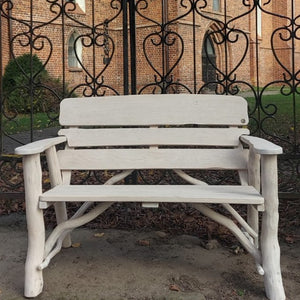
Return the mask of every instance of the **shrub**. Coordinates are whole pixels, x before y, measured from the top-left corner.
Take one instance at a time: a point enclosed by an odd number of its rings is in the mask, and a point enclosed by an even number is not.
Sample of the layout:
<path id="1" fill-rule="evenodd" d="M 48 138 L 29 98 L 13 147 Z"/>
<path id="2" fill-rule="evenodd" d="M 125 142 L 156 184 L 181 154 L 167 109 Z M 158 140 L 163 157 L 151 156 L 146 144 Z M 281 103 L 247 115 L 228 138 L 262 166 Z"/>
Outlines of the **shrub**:
<path id="1" fill-rule="evenodd" d="M 61 82 L 57 79 L 50 77 L 42 62 L 37 55 L 24 54 L 12 60 L 6 66 L 3 79 L 4 108 L 7 112 L 30 113 L 32 108 L 34 113 L 39 112 L 58 111 L 59 103 L 63 95 L 63 88 Z"/>

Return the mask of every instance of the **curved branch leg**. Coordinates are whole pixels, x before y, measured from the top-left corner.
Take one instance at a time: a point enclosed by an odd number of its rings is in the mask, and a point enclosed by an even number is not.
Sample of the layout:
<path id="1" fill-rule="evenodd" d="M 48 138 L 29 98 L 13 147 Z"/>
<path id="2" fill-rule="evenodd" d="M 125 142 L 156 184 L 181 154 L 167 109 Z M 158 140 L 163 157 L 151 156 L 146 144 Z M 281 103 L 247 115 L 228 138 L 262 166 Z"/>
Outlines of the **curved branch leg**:
<path id="1" fill-rule="evenodd" d="M 240 215 L 231 205 L 227 203 L 223 203 L 222 206 L 232 215 L 245 230 L 253 239 L 258 237 L 258 235 L 254 229 L 250 226 L 249 225 Z"/>
<path id="2" fill-rule="evenodd" d="M 197 185 L 208 185 L 207 183 L 197 179 L 189 175 L 183 171 L 179 169 L 174 169 L 173 171 L 179 176 L 183 179 L 192 184 Z"/>
<path id="3" fill-rule="evenodd" d="M 71 242 L 70 238 L 70 234 L 72 230 L 88 222 L 100 214 L 109 207 L 113 203 L 102 203 L 97 205 L 93 210 L 88 213 L 84 215 L 85 211 L 95 203 L 93 202 L 85 202 L 78 210 L 69 220 L 65 220 L 59 223 L 57 227 L 53 231 L 47 240 L 45 246 L 44 256 L 44 260 L 42 264 L 40 264 L 39 269 L 41 270 L 45 268 L 49 265 L 51 259 L 59 252 L 66 242 L 66 240 Z M 135 170 L 131 169 L 122 172 L 114 176 L 105 182 L 104 185 L 112 185 L 123 179 L 129 175 Z M 70 173 L 63 172 L 63 183 L 70 183 Z"/>
<path id="4" fill-rule="evenodd" d="M 67 219 L 67 214 L 66 203 L 64 202 L 60 203 L 55 203 L 54 206 L 55 207 L 56 219 L 58 224 L 65 222 L 68 218 Z M 66 235 L 62 244 L 63 248 L 67 248 L 71 247 L 72 243 L 71 236 L 69 233 L 68 235 Z"/>
<path id="5" fill-rule="evenodd" d="M 265 199 L 265 210 L 263 214 L 262 221 L 261 243 L 261 247 L 263 266 L 265 273 L 264 279 L 266 294 L 269 299 L 274 300 L 285 300 L 285 294 L 282 281 L 280 263 L 280 250 L 278 240 L 278 222 L 279 218 L 278 209 L 277 165 L 277 158 L 274 154 L 273 156 L 262 156 L 262 193 Z"/>
<path id="6" fill-rule="evenodd" d="M 261 156 L 257 154 L 253 151 L 251 147 L 250 146 L 249 156 L 248 167 L 249 181 L 249 185 L 255 186 L 256 190 L 260 192 L 260 164 Z M 247 205 L 247 220 L 249 225 L 254 229 L 257 234 L 259 233 L 259 216 L 257 208 L 251 205 Z M 259 242 L 258 237 L 254 239 L 256 247 L 259 247 Z"/>
<path id="7" fill-rule="evenodd" d="M 108 202 L 104 203 L 101 203 L 97 205 L 94 209 L 84 215 L 83 216 L 72 219 L 70 219 L 56 226 L 56 227 L 52 232 L 48 238 L 45 246 L 45 250 L 44 257 L 47 258 L 54 246 L 57 241 L 61 236 L 61 235 L 65 233 L 69 233 L 71 230 L 75 228 L 83 225 L 89 222 L 95 218 L 102 213 L 114 203 L 112 202 Z M 44 269 L 48 265 L 49 261 L 46 259 L 48 262 L 47 264 L 41 263 L 39 266 L 40 269 Z M 55 249 L 56 253 L 57 253 L 60 252 Z M 63 237 L 64 239 L 64 234 Z"/>
<path id="8" fill-rule="evenodd" d="M 51 147 L 45 151 L 49 170 L 49 174 L 52 188 L 53 187 L 62 184 L 62 176 L 55 146 Z M 56 216 L 57 224 L 59 224 L 67 220 L 68 218 L 67 214 L 66 203 L 64 202 L 60 202 L 62 203 L 55 203 L 54 205 Z M 67 248 L 71 246 L 71 244 L 72 244 L 70 235 L 67 235 L 64 240 L 63 243 L 63 247 Z M 67 176 L 68 178 L 68 184 L 69 184 L 71 177 L 71 173 L 72 172 L 68 171 L 69 176 Z"/>
<path id="9" fill-rule="evenodd" d="M 257 265 L 261 265 L 261 257 L 259 252 L 256 248 L 233 221 L 230 219 L 216 212 L 205 205 L 203 204 L 193 204 L 192 206 L 198 210 L 204 215 L 208 217 L 229 229 L 236 237 L 241 243 L 248 252 L 253 256 L 255 260 Z"/>
<path id="10" fill-rule="evenodd" d="M 28 245 L 27 256 L 25 266 L 25 276 L 24 293 L 25 297 L 35 297 L 41 293 L 43 288 L 43 278 L 42 271 L 37 268 L 42 263 L 45 243 L 45 232 L 43 214 L 42 210 L 38 207 L 39 197 L 42 192 L 42 174 L 39 154 L 27 156 L 23 158 L 25 193 L 26 207 L 26 214 L 28 233 Z"/>
<path id="11" fill-rule="evenodd" d="M 252 205 L 247 205 L 247 221 L 248 223 L 251 227 L 255 231 L 257 236 L 258 236 L 259 230 L 259 216 L 257 208 Z M 254 242 L 257 248 L 259 247 L 259 244 L 258 237 L 254 237 Z"/>

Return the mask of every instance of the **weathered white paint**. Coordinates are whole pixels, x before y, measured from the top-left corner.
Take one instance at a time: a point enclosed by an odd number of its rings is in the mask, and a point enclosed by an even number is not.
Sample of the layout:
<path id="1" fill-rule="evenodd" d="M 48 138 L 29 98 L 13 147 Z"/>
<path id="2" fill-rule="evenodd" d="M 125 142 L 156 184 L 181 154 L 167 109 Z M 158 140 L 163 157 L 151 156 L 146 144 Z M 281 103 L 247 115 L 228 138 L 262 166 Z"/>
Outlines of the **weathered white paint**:
<path id="1" fill-rule="evenodd" d="M 249 156 L 248 163 L 248 180 L 249 180 L 248 184 L 256 188 L 256 190 L 260 192 L 261 188 L 260 187 L 260 155 L 255 152 L 252 146 L 250 146 Z M 256 206 L 248 205 L 247 208 L 247 220 L 249 225 L 254 229 L 256 233 L 259 233 L 259 217 L 258 210 Z M 258 247 L 259 245 L 258 237 L 255 237 L 254 240 L 255 245 Z"/>
<path id="2" fill-rule="evenodd" d="M 66 126 L 136 126 L 167 125 L 184 125 L 188 124 L 211 125 L 248 125 L 247 103 L 246 100 L 238 96 L 178 94 L 167 95 L 137 95 L 97 97 L 89 98 L 74 98 L 66 99 L 61 102 L 59 120 L 61 125 Z"/>
<path id="3" fill-rule="evenodd" d="M 235 223 L 230 219 L 216 212 L 204 204 L 193 204 L 193 206 L 203 214 L 208 217 L 212 219 L 226 227 L 233 233 L 245 248 L 255 259 L 256 263 L 260 265 L 261 263 L 261 255 L 260 253 L 251 241 L 246 237 Z"/>
<path id="4" fill-rule="evenodd" d="M 244 136 L 244 135 L 240 137 L 241 141 L 245 142 L 247 144 L 252 147 L 254 152 L 257 154 L 282 154 L 282 149 L 280 146 L 276 145 L 273 143 L 261 138 L 252 136 Z"/>
<path id="5" fill-rule="evenodd" d="M 47 267 L 53 257 L 60 251 L 62 246 L 63 246 L 63 242 L 68 236 L 72 230 L 79 226 L 83 225 L 87 223 L 91 220 L 91 216 L 95 216 L 95 213 L 99 215 L 112 204 L 102 204 L 93 209 L 91 213 L 83 215 L 95 202 L 85 202 L 76 212 L 69 220 L 78 220 L 80 216 L 80 223 L 71 223 L 72 224 L 77 226 L 71 226 L 70 227 L 70 222 L 59 223 L 61 224 L 55 228 L 57 229 L 51 233 L 46 242 L 45 246 L 44 259 L 43 263 L 39 265 L 39 269 L 42 270 Z M 111 185 L 116 183 L 125 178 L 133 172 L 133 170 L 128 170 L 115 175 L 106 181 L 103 185 Z"/>
<path id="6" fill-rule="evenodd" d="M 280 250 L 278 240 L 278 224 L 279 220 L 278 203 L 277 155 L 266 155 L 261 157 L 262 172 L 261 176 L 262 188 L 262 194 L 265 199 L 265 211 L 263 211 L 261 236 L 260 240 L 261 244 L 262 262 L 265 273 L 264 279 L 266 292 L 267 297 L 272 300 L 285 300 L 285 295 L 282 280 L 280 264 Z"/>
<path id="7" fill-rule="evenodd" d="M 100 169 L 105 170 L 144 169 L 233 169 L 231 170 L 247 169 L 247 150 L 243 151 L 236 149 L 159 149 L 156 148 L 152 149 L 96 149 L 62 150 L 58 152 L 58 156 L 60 165 L 63 170 L 91 170 Z"/>
<path id="8" fill-rule="evenodd" d="M 26 215 L 28 235 L 28 243 L 27 256 L 25 266 L 25 285 L 24 293 L 25 297 L 36 297 L 43 290 L 43 273 L 37 267 L 42 263 L 43 259 L 45 240 L 45 231 L 43 217 L 43 211 L 38 208 L 39 195 L 42 193 L 42 176 L 40 158 L 38 154 L 23 157 L 24 180 L 26 207 Z"/>
<path id="9" fill-rule="evenodd" d="M 49 175 L 52 189 L 54 187 L 62 184 L 62 176 L 60 167 L 55 146 L 51 146 L 45 151 L 46 155 L 49 172 Z M 65 202 L 59 202 L 61 203 L 56 203 L 54 204 L 56 216 L 57 224 L 64 222 L 68 219 L 67 213 L 66 204 Z M 70 247 L 72 243 L 70 235 L 67 235 L 64 240 L 63 243 L 63 247 L 68 248 L 66 247 Z"/>
<path id="10" fill-rule="evenodd" d="M 220 185 L 216 186 L 208 185 L 127 185 L 68 185 L 59 185 L 40 195 L 40 202 L 71 201 L 80 202 L 84 201 L 107 202 L 170 202 L 203 203 L 223 203 L 246 204 L 260 204 L 264 202 L 263 198 L 252 186 L 230 186 Z"/>
<path id="11" fill-rule="evenodd" d="M 60 136 L 62 137 L 58 137 L 41 140 L 33 142 L 23 146 L 19 147 L 15 149 L 15 154 L 20 155 L 28 155 L 41 153 L 43 152 L 52 146 L 65 142 L 67 140 L 66 137 Z"/>
<path id="12" fill-rule="evenodd" d="M 24 156 L 24 175 L 28 230 L 28 251 L 25 269 L 25 297 L 36 297 L 42 290 L 43 282 L 42 271 L 49 263 L 52 257 L 60 251 L 63 245 L 70 246 L 69 234 L 73 229 L 86 223 L 98 216 L 114 202 L 140 202 L 146 207 L 157 207 L 159 202 L 178 202 L 189 203 L 205 215 L 228 228 L 255 259 L 260 274 L 264 274 L 266 293 L 270 300 L 281 300 L 285 299 L 280 270 L 280 252 L 277 238 L 278 224 L 277 154 L 283 152 L 280 147 L 259 138 L 246 136 L 250 132 L 241 126 L 248 124 L 247 103 L 244 99 L 235 96 L 197 95 L 139 95 L 135 96 L 105 97 L 88 99 L 79 98 L 64 100 L 61 105 L 60 121 L 62 125 L 71 127 L 60 130 L 60 137 L 39 141 L 17 148 L 16 153 Z M 176 174 L 193 185 L 112 185 L 132 173 L 136 169 L 173 169 Z M 221 169 L 238 170 L 240 178 L 241 186 L 210 186 L 186 173 L 182 169 Z M 119 169 L 124 171 L 109 179 L 104 185 L 70 186 L 71 173 L 72 169 L 87 170 Z M 55 205 L 58 224 L 45 243 L 45 235 L 42 208 L 47 208 L 51 204 Z M 51 189 L 43 193 L 40 159 L 40 153 L 45 151 L 50 174 Z M 86 201 L 73 216 L 67 220 L 65 203 L 67 202 Z M 238 223 L 216 212 L 207 206 L 208 203 L 221 204 Z M 248 213 L 247 221 L 241 217 L 231 204 L 246 204 Z M 262 232 L 259 246 L 258 213 L 263 210 Z M 65 150 L 56 151 L 56 145 L 66 142 Z M 94 202 L 101 202 L 93 209 L 86 213 Z M 246 150 L 240 141 L 247 144 Z M 98 125 L 102 128 L 90 128 Z"/>
<path id="13" fill-rule="evenodd" d="M 216 146 L 237 147 L 239 144 L 239 137 L 243 134 L 249 134 L 249 130 L 242 128 L 160 128 L 123 128 L 89 129 L 72 128 L 68 129 L 63 129 L 58 132 L 59 135 L 66 136 L 70 147 L 85 147 L 108 146 L 151 146 L 155 145 L 159 146 L 164 145 L 189 145 Z"/>

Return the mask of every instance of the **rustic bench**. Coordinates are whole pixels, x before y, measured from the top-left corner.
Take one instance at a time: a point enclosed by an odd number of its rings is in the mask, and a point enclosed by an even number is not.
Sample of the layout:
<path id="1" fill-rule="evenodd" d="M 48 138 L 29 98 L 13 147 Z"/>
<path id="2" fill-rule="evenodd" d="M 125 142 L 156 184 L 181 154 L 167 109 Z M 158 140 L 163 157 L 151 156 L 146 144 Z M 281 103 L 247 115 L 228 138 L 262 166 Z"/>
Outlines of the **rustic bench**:
<path id="1" fill-rule="evenodd" d="M 269 299 L 278 300 L 285 299 L 280 267 L 280 250 L 277 237 L 278 220 L 277 154 L 283 152 L 280 147 L 260 138 L 249 136 L 247 106 L 246 100 L 237 96 L 213 95 L 172 94 L 172 95 L 109 96 L 90 98 L 71 98 L 61 101 L 59 121 L 62 127 L 57 137 L 34 142 L 16 149 L 16 153 L 23 156 L 24 177 L 28 234 L 28 249 L 25 270 L 25 297 L 34 297 L 41 293 L 43 286 L 42 270 L 48 265 L 52 257 L 64 247 L 71 246 L 70 233 L 73 229 L 86 223 L 95 218 L 115 202 L 139 202 L 145 207 L 156 207 L 163 202 L 173 202 L 188 203 L 205 215 L 230 229 L 242 245 L 254 258 L 258 272 L 264 276 L 266 294 Z M 185 180 L 187 184 L 152 185 L 114 184 L 121 181 L 135 170 L 158 169 L 171 170 Z M 209 185 L 189 175 L 184 171 L 193 169 L 218 170 L 235 170 L 239 175 L 240 185 Z M 121 170 L 104 184 L 94 185 L 71 185 L 70 180 L 72 170 Z M 58 224 L 46 241 L 43 210 L 54 204 Z M 43 192 L 40 156 L 45 151 L 51 184 L 51 189 Z M 65 202 L 84 202 L 75 215 L 68 219 Z M 230 218 L 212 209 L 209 204 L 219 204 L 233 216 Z M 243 218 L 232 205 L 247 205 L 247 219 Z M 56 149 L 58 144 L 65 144 L 61 151 Z M 259 216 L 262 212 L 261 230 L 259 230 Z M 99 202 L 93 209 L 89 209 L 94 202 Z"/>

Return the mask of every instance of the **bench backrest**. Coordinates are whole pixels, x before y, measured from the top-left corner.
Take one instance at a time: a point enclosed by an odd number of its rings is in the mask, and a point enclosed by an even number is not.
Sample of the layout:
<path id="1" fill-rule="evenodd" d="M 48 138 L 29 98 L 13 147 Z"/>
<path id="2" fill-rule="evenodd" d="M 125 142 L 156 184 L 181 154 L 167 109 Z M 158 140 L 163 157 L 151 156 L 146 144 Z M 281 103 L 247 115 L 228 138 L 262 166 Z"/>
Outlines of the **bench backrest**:
<path id="1" fill-rule="evenodd" d="M 249 133 L 248 129 L 241 128 L 248 124 L 247 102 L 243 98 L 235 96 L 180 94 L 169 94 L 167 95 L 155 95 L 113 96 L 89 98 L 72 98 L 63 100 L 61 104 L 60 119 L 60 124 L 68 128 L 60 130 L 59 134 L 67 136 L 69 149 L 58 152 L 62 169 L 188 169 L 246 169 L 246 153 L 238 148 L 240 135 Z"/>

